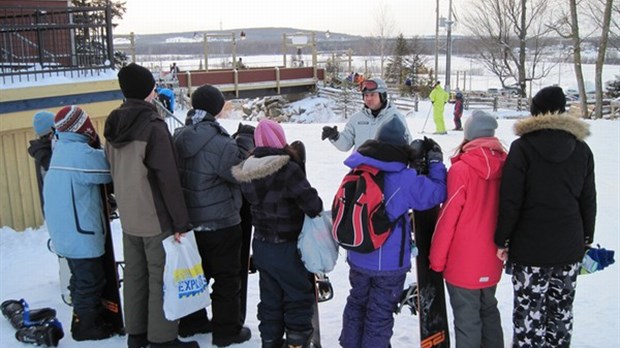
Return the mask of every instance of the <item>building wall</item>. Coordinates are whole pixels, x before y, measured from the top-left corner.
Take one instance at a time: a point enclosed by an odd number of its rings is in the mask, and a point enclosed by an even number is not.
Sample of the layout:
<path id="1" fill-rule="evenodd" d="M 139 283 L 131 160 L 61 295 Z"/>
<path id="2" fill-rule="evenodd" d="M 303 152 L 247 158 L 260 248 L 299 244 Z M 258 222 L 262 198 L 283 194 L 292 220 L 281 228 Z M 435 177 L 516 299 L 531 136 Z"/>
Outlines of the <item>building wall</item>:
<path id="1" fill-rule="evenodd" d="M 29 227 L 37 227 L 43 223 L 36 180 L 34 161 L 28 154 L 29 141 L 36 137 L 32 128 L 32 117 L 38 111 L 44 109 L 55 113 L 66 105 L 75 104 L 84 109 L 90 116 L 98 133 L 103 138 L 104 123 L 108 114 L 122 103 L 122 95 L 116 80 L 107 80 L 60 85 L 34 86 L 24 88 L 4 89 L 0 95 L 0 227 L 7 226 L 19 231 Z"/>

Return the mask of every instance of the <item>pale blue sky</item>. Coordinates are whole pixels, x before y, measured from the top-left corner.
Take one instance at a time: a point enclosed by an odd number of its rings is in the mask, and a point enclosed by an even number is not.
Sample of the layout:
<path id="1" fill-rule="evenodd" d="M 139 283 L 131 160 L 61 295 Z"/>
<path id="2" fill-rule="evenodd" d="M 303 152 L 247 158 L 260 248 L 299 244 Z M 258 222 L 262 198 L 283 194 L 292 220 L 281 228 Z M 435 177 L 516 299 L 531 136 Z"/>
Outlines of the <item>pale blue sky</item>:
<path id="1" fill-rule="evenodd" d="M 220 25 L 223 30 L 241 29 L 252 27 L 290 27 L 321 32 L 327 31 L 366 36 L 378 34 L 377 13 L 383 4 L 393 25 L 393 36 L 402 32 L 407 38 L 416 35 L 435 35 L 435 16 L 436 0 L 309 0 L 305 1 L 291 0 L 230 0 L 218 1 L 196 0 L 170 0 L 166 1 L 132 0 L 126 2 L 127 12 L 115 31 L 119 34 L 126 34 L 132 31 L 137 34 L 165 33 L 174 32 L 220 30 Z M 440 0 L 440 16 L 447 16 L 448 0 Z M 453 0 L 453 7 L 463 0 Z"/>

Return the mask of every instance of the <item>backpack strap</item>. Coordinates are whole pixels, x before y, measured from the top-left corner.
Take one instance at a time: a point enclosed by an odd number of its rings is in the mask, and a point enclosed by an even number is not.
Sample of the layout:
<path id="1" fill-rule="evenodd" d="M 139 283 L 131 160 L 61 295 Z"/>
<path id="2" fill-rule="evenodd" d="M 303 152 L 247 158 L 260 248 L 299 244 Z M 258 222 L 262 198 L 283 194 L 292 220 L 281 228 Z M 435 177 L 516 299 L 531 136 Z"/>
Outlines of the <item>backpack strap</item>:
<path id="1" fill-rule="evenodd" d="M 406 221 L 405 214 L 403 214 L 395 221 L 402 220 L 402 229 L 401 227 L 402 232 L 402 236 L 400 254 L 400 258 L 399 267 L 402 267 L 404 263 L 405 246 L 406 242 Z"/>

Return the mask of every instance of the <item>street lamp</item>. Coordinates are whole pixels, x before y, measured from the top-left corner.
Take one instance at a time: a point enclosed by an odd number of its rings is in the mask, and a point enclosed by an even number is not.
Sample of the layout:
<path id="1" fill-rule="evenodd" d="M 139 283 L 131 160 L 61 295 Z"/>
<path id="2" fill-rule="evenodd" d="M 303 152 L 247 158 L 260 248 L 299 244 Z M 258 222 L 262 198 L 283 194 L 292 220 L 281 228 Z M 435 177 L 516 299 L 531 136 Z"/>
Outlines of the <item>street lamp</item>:
<path id="1" fill-rule="evenodd" d="M 234 69 L 236 62 L 236 34 L 233 32 L 229 33 L 215 34 L 209 34 L 205 32 L 203 35 L 203 51 L 205 63 L 205 71 L 208 71 L 208 38 L 225 38 L 230 37 L 232 44 L 232 65 Z M 240 39 L 245 41 L 246 35 L 243 30 L 240 34 Z"/>

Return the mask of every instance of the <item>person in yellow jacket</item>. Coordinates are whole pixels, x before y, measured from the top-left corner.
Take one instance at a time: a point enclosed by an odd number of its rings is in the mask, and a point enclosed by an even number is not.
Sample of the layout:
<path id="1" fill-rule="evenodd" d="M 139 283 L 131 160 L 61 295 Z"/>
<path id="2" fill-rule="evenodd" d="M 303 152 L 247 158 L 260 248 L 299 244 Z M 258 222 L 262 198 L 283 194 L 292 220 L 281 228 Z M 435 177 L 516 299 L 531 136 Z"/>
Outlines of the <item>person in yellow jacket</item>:
<path id="1" fill-rule="evenodd" d="M 430 93 L 429 97 L 433 105 L 433 118 L 436 126 L 436 130 L 434 134 L 447 134 L 445 126 L 443 114 L 445 105 L 449 99 L 449 93 L 444 90 L 441 85 L 440 81 L 436 81 L 434 89 Z"/>

